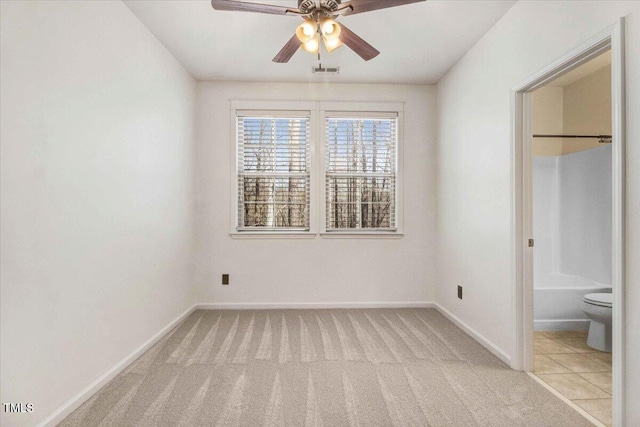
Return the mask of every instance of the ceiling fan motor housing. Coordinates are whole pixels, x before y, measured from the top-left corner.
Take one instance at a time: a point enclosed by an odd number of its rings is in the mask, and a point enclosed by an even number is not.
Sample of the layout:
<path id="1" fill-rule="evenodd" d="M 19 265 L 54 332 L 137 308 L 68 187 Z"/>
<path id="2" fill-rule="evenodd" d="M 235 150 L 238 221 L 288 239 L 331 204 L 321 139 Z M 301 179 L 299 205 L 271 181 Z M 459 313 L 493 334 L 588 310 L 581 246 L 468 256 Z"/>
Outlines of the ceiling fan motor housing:
<path id="1" fill-rule="evenodd" d="M 340 5 L 341 1 L 339 0 L 320 0 L 318 7 L 316 0 L 298 0 L 298 10 L 303 14 L 307 15 L 311 15 L 315 12 L 335 12 Z"/>

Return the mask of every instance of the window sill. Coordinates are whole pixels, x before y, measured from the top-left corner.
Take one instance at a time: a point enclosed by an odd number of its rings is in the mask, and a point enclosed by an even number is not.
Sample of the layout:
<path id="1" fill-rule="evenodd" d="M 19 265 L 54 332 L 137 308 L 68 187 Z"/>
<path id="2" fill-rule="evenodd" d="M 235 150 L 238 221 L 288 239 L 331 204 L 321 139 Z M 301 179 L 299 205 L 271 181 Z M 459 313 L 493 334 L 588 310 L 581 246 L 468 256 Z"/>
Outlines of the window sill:
<path id="1" fill-rule="evenodd" d="M 230 233 L 230 237 L 235 240 L 276 239 L 313 239 L 316 237 L 316 233 L 311 232 L 307 231 L 291 232 L 279 232 L 275 231 L 269 232 L 254 232 L 251 231 L 247 232 L 234 232 Z"/>
<path id="2" fill-rule="evenodd" d="M 395 240 L 402 239 L 404 235 L 403 233 L 393 232 L 324 232 L 319 235 L 324 239 L 390 239 Z"/>
<path id="3" fill-rule="evenodd" d="M 229 233 L 230 237 L 235 240 L 292 239 L 313 239 L 318 235 L 324 239 L 383 239 L 398 240 L 404 237 L 404 233 L 378 232 L 325 232 L 321 233 L 309 232 L 272 232 L 235 232 Z"/>

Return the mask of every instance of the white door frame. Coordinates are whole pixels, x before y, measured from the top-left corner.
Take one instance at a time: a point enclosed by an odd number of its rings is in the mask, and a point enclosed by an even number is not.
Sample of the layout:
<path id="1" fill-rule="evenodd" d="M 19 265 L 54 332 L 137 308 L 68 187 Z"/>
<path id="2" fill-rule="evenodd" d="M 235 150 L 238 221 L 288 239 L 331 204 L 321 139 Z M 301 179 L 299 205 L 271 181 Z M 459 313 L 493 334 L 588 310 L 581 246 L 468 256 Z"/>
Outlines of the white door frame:
<path id="1" fill-rule="evenodd" d="M 623 426 L 625 417 L 625 320 L 625 143 L 625 116 L 624 18 L 566 54 L 556 61 L 526 79 L 512 89 L 511 104 L 511 134 L 512 222 L 511 234 L 513 299 L 517 336 L 512 368 L 531 372 L 533 365 L 533 250 L 528 247 L 528 239 L 533 237 L 532 216 L 532 182 L 531 123 L 532 113 L 531 92 L 547 84 L 561 75 L 579 66 L 607 50 L 611 49 L 612 101 L 612 199 L 613 203 L 612 218 L 612 234 L 613 348 L 612 374 L 613 386 L 613 426 Z"/>

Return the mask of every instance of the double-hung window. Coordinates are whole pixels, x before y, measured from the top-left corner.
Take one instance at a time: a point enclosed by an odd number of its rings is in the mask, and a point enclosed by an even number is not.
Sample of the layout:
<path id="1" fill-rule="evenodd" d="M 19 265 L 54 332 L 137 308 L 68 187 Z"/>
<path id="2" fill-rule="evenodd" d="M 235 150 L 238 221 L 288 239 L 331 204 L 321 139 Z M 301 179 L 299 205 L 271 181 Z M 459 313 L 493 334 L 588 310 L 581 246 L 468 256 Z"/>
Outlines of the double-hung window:
<path id="1" fill-rule="evenodd" d="M 237 111 L 236 116 L 237 170 L 237 231 L 308 231 L 310 227 L 310 118 L 309 112 L 289 111 Z"/>
<path id="2" fill-rule="evenodd" d="M 396 187 L 397 159 L 397 113 L 381 113 L 325 112 L 325 207 L 326 231 L 396 231 Z"/>
<path id="3" fill-rule="evenodd" d="M 367 237 L 382 237 L 397 238 L 401 236 L 402 201 L 401 182 L 402 170 L 401 139 L 403 103 L 360 103 L 304 101 L 239 101 L 231 101 L 235 159 L 232 214 L 234 218 L 230 232 L 234 238 L 312 238 L 318 234 L 324 238 Z"/>

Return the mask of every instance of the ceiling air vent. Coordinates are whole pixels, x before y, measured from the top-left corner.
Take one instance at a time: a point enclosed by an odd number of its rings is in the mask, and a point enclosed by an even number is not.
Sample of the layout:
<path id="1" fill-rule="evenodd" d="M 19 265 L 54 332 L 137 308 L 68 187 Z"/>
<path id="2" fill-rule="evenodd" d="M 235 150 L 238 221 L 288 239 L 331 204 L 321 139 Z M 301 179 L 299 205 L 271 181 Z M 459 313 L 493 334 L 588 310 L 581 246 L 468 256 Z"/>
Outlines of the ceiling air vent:
<path id="1" fill-rule="evenodd" d="M 319 74 L 332 75 L 339 74 L 340 68 L 341 67 L 325 67 L 319 66 L 315 67 L 316 66 L 312 67 L 312 72 L 315 74 Z"/>

